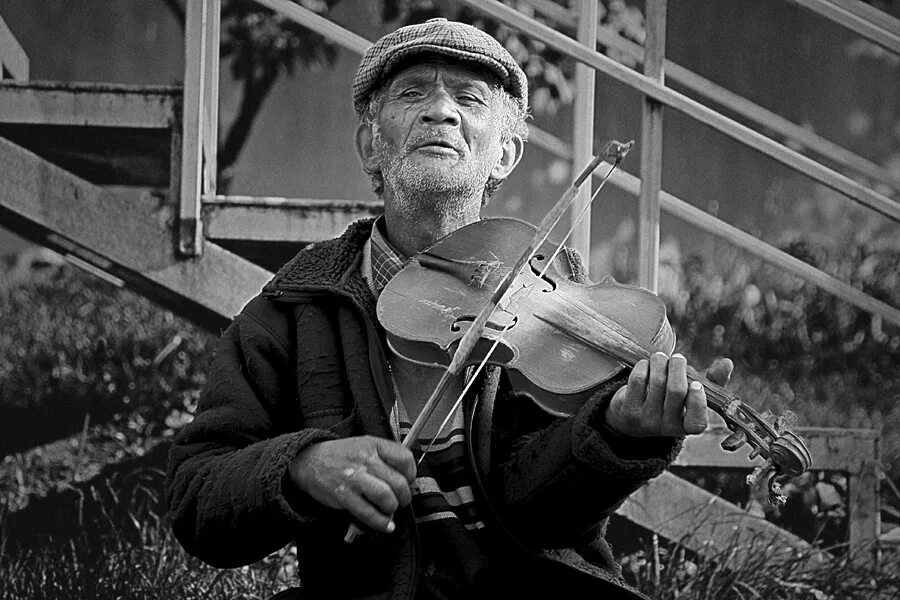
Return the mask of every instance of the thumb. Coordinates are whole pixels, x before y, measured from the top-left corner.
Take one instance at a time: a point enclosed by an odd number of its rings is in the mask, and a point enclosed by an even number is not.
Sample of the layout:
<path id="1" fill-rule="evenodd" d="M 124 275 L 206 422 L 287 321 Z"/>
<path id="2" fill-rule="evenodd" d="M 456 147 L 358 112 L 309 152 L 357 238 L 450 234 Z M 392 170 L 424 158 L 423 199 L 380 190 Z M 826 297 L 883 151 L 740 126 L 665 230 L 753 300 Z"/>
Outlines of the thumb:
<path id="1" fill-rule="evenodd" d="M 733 371 L 734 365 L 730 358 L 721 358 L 714 361 L 711 366 L 707 369 L 706 375 L 708 379 L 718 384 L 723 386 L 727 384 Z"/>

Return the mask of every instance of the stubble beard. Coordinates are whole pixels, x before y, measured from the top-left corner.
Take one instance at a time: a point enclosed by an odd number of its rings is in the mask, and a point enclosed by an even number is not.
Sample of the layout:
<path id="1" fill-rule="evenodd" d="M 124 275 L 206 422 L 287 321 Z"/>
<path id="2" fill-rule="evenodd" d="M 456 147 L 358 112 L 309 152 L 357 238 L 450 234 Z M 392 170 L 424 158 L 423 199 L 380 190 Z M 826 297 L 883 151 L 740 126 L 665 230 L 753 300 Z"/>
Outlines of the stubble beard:
<path id="1" fill-rule="evenodd" d="M 460 156 L 455 165 L 449 168 L 440 168 L 418 163 L 409 159 L 418 140 L 412 139 L 399 148 L 383 138 L 377 123 L 373 128 L 373 147 L 379 160 L 385 188 L 390 188 L 393 199 L 393 207 L 398 215 L 408 219 L 421 218 L 424 209 L 441 220 L 457 218 L 475 207 L 480 207 L 485 184 L 489 176 L 490 166 L 488 160 L 479 160 L 474 156 Z M 430 133 L 429 138 L 434 139 L 434 135 Z"/>

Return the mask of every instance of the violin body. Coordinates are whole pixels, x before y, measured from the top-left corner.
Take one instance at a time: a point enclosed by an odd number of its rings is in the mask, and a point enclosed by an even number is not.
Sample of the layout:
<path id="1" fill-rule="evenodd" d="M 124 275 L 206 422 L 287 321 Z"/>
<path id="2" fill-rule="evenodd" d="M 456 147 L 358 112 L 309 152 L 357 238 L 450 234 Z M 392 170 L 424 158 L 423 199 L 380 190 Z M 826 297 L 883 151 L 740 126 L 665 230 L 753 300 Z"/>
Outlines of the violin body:
<path id="1" fill-rule="evenodd" d="M 523 251 L 535 237 L 536 227 L 522 221 L 505 218 L 484 219 L 456 230 L 417 255 L 382 291 L 377 304 L 377 316 L 386 331 L 388 344 L 394 352 L 410 361 L 448 367 L 447 371 L 459 372 L 456 355 L 465 355 L 464 367 L 483 363 L 503 365 L 516 392 L 532 399 L 545 411 L 561 417 L 573 415 L 601 384 L 655 352 L 673 353 L 676 338 L 667 320 L 665 305 L 658 296 L 641 288 L 619 284 L 610 279 L 596 284 L 573 283 L 567 258 L 557 257 L 556 245 L 546 241 L 523 263 Z M 747 478 L 750 483 L 768 474 L 770 500 L 774 505 L 785 501 L 775 476 L 797 476 L 811 467 L 812 458 L 802 439 L 791 430 L 797 417 L 788 411 L 778 417 L 757 413 L 732 392 L 688 368 L 688 379 L 703 384 L 709 407 L 723 417 L 732 434 L 722 442 L 722 448 L 732 451 L 747 443 L 753 447 L 752 457 L 765 459 Z M 473 332 L 482 331 L 473 346 L 456 353 L 467 331 L 487 313 L 482 308 L 495 305 L 486 321 L 479 321 Z M 510 265 L 525 265 L 514 276 Z"/>
<path id="2" fill-rule="evenodd" d="M 491 317 L 467 364 L 478 365 L 503 330 L 509 326 L 487 363 L 503 365 L 517 393 L 533 399 L 542 409 L 559 417 L 572 415 L 599 385 L 632 366 L 581 338 L 585 335 L 562 312 L 580 312 L 586 328 L 591 329 L 593 313 L 600 313 L 628 330 L 633 339 L 650 353 L 660 351 L 669 354 L 674 350 L 675 336 L 666 318 L 665 305 L 655 294 L 641 288 L 614 283 L 611 279 L 592 285 L 571 282 L 568 260 L 560 255 L 540 277 L 556 245 L 547 241 L 529 261 Z M 410 360 L 447 366 L 461 337 L 509 270 L 524 245 L 534 236 L 535 227 L 525 222 L 506 218 L 479 220 L 442 239 L 416 257 L 383 290 L 378 302 L 378 318 L 387 331 L 388 342 L 395 352 Z"/>

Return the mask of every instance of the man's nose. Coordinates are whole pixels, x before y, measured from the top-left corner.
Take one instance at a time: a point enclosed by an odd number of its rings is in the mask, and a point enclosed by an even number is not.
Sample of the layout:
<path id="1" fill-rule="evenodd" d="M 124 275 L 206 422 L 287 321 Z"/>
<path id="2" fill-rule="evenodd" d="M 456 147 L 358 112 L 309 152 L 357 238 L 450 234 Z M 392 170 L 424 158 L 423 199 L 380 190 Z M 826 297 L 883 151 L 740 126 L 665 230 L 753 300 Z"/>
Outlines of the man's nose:
<path id="1" fill-rule="evenodd" d="M 441 124 L 455 126 L 460 124 L 459 114 L 453 101 L 445 92 L 439 92 L 432 95 L 420 116 L 420 120 L 424 123 L 430 125 L 436 125 Z"/>

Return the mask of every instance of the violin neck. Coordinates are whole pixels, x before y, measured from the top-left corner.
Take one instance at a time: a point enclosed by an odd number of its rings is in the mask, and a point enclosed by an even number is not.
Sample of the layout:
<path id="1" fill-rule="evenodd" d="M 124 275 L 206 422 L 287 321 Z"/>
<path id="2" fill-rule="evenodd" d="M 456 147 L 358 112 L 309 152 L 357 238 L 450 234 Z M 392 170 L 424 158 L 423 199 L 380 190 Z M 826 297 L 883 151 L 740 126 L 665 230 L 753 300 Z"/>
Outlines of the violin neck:
<path id="1" fill-rule="evenodd" d="M 736 409 L 742 406 L 742 402 L 739 396 L 720 385 L 713 382 L 698 372 L 692 367 L 688 366 L 688 371 L 687 376 L 689 382 L 697 381 L 702 384 L 705 390 L 708 406 L 723 416 L 731 416 Z"/>
<path id="2" fill-rule="evenodd" d="M 633 367 L 639 360 L 649 358 L 651 351 L 632 339 L 619 324 L 579 302 L 574 302 L 569 298 L 570 306 L 556 308 L 545 306 L 540 314 L 535 311 L 534 316 L 551 325 L 566 334 L 600 351 L 611 355 L 629 367 Z M 688 378 L 690 382 L 697 381 L 703 385 L 706 392 L 708 406 L 723 416 L 730 416 L 741 404 L 740 397 L 721 386 L 711 381 L 691 367 L 688 367 Z"/>

